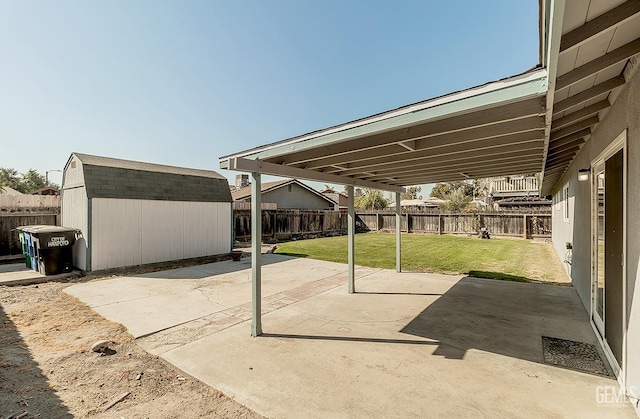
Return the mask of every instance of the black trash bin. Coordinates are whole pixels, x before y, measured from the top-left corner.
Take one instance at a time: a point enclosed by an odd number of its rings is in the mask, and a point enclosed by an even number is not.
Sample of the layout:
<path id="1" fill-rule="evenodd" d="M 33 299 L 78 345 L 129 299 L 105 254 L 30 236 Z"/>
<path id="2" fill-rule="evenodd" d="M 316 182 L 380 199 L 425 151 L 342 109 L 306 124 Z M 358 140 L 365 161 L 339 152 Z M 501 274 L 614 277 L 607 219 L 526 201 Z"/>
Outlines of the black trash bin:
<path id="1" fill-rule="evenodd" d="M 70 272 L 73 268 L 72 251 L 72 247 L 79 232 L 77 229 L 68 228 L 57 226 L 39 226 L 28 226 L 20 227 L 19 230 L 29 233 L 32 240 L 37 263 L 37 271 L 43 274 L 48 275 Z"/>

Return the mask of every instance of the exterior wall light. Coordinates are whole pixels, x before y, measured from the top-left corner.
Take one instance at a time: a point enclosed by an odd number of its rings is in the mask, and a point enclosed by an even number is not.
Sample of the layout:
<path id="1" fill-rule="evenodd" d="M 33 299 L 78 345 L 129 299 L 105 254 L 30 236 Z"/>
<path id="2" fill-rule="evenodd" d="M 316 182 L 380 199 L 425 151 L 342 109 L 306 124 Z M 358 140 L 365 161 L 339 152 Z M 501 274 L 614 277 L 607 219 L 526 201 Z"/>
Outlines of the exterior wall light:
<path id="1" fill-rule="evenodd" d="M 586 168 L 584 169 L 579 169 L 578 174 L 578 181 L 588 181 L 589 179 L 590 168 Z"/>

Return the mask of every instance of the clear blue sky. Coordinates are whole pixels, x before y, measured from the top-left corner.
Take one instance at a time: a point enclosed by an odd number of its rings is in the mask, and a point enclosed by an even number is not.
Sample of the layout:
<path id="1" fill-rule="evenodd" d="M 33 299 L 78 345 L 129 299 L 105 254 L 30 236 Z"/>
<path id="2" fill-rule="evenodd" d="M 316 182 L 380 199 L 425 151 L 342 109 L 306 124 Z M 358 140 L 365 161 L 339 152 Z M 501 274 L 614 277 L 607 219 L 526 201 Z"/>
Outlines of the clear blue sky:
<path id="1" fill-rule="evenodd" d="M 0 0 L 0 165 L 20 171 L 62 169 L 72 151 L 150 162 L 215 170 L 231 178 L 236 174 L 218 169 L 218 157 L 519 73 L 538 63 L 538 0 L 428 0 L 406 1 L 325 0 L 93 1 L 36 1 Z M 60 173 L 50 173 L 51 180 L 60 183 Z"/>

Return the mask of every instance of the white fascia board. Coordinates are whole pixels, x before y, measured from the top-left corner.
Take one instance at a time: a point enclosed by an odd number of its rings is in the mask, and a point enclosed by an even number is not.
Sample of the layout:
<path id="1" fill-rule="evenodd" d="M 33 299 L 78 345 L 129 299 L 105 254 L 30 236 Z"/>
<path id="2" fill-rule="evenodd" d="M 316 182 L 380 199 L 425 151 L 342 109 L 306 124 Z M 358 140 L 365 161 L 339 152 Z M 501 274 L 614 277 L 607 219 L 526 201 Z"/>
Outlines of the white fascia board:
<path id="1" fill-rule="evenodd" d="M 289 177 L 314 181 L 322 181 L 346 185 L 350 185 L 395 192 L 404 192 L 404 188 L 400 186 L 390 185 L 382 183 L 367 181 L 355 178 L 348 177 L 313 171 L 298 168 L 284 165 L 280 165 L 247 158 L 237 157 L 226 159 L 226 165 L 228 169 L 242 172 L 259 173 L 285 177 Z"/>
<path id="2" fill-rule="evenodd" d="M 294 138 L 288 141 L 283 141 L 226 156 L 220 158 L 221 168 L 226 169 L 226 161 L 235 157 L 242 157 L 252 159 L 267 159 L 311 148 L 328 145 L 345 140 L 369 135 L 419 123 L 467 113 L 508 103 L 546 95 L 548 86 L 547 70 L 544 68 L 507 79 L 491 83 L 409 106 L 393 111 Z"/>
<path id="3" fill-rule="evenodd" d="M 545 65 L 548 72 L 548 92 L 546 98 L 545 131 L 545 143 L 543 157 L 543 166 L 541 171 L 539 184 L 540 188 L 539 194 L 543 192 L 544 176 L 548 151 L 550 132 L 552 124 L 553 114 L 553 109 L 559 52 L 562 35 L 562 29 L 564 17 L 565 5 L 565 0 L 547 0 L 546 6 L 549 8 L 548 34 L 547 45 L 545 46 L 546 54 Z"/>

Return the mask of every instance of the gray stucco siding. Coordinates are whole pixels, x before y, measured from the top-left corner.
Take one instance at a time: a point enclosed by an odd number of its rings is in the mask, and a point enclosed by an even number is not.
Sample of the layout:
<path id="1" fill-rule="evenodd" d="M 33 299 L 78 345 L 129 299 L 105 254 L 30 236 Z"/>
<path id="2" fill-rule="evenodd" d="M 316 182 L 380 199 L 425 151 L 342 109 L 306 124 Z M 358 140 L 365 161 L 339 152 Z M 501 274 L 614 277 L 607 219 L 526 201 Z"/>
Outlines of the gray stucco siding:
<path id="1" fill-rule="evenodd" d="M 636 348 L 640 347 L 640 285 L 637 280 L 640 270 L 640 71 L 636 71 L 621 91 L 612 106 L 554 188 L 554 195 L 558 197 L 567 181 L 570 185 L 569 194 L 571 199 L 569 224 L 564 221 L 562 211 L 556 206 L 564 204 L 558 201 L 553 211 L 553 241 L 557 252 L 563 259 L 565 251 L 564 246 L 567 241 L 573 242 L 573 256 L 569 271 L 573 284 L 589 314 L 591 309 L 591 195 L 590 182 L 577 182 L 578 169 L 590 167 L 592 162 L 622 133 L 626 130 L 627 139 L 626 144 L 626 225 L 626 309 L 627 364 L 625 368 L 627 387 L 634 386 L 640 389 L 640 354 Z"/>

